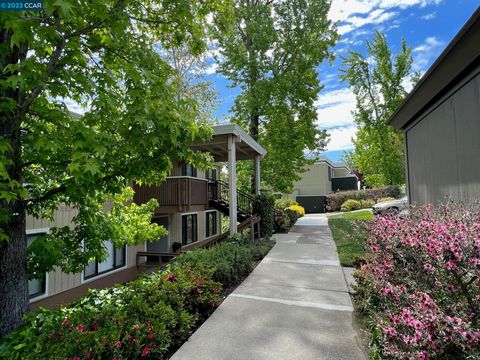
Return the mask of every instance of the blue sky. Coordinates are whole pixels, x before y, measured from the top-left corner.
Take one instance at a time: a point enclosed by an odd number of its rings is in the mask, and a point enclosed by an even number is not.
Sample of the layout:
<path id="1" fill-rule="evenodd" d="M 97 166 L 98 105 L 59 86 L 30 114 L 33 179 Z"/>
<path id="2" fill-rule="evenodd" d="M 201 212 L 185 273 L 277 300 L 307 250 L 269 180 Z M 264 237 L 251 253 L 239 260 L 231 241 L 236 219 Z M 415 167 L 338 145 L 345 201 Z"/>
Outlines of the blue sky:
<path id="1" fill-rule="evenodd" d="M 350 50 L 365 52 L 364 42 L 371 39 L 376 29 L 387 35 L 387 41 L 394 52 L 399 50 L 402 37 L 406 40 L 408 45 L 413 48 L 414 70 L 426 71 L 480 4 L 480 0 L 333 0 L 329 15 L 331 19 L 338 22 L 338 28 L 341 38 L 334 49 L 337 59 L 332 65 L 322 64 L 318 69 L 319 78 L 324 86 L 317 99 L 318 119 L 317 124 L 320 128 L 329 130 L 331 140 L 324 155 L 337 162 L 343 152 L 352 148 L 352 138 L 355 134 L 355 129 L 350 112 L 354 109 L 355 99 L 348 87 L 339 81 L 339 69 L 342 63 L 338 55 L 345 55 Z M 215 72 L 216 65 L 210 62 L 208 78 L 213 81 L 221 102 L 217 108 L 216 117 L 227 122 L 229 111 L 239 90 L 229 88 L 227 80 Z"/>

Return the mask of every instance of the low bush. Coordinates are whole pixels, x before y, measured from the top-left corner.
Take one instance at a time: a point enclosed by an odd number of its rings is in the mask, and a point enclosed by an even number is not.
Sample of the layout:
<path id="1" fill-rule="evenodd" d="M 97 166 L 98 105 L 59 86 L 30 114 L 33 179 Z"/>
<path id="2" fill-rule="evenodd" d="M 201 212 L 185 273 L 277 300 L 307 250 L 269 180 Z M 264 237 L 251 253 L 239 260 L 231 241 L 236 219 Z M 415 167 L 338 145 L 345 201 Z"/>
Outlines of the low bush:
<path id="1" fill-rule="evenodd" d="M 295 211 L 298 215 L 298 217 L 301 217 L 305 215 L 305 209 L 301 206 L 297 204 L 298 205 L 289 205 L 291 206 L 287 207 L 287 210 Z"/>
<path id="2" fill-rule="evenodd" d="M 398 186 L 387 186 L 387 187 L 371 189 L 361 190 L 342 191 L 334 193 L 328 194 L 326 198 L 326 211 L 339 211 L 341 207 L 344 202 L 350 199 L 357 200 L 365 200 L 369 199 L 377 202 L 378 199 L 386 197 L 398 198 L 402 192 Z"/>
<path id="3" fill-rule="evenodd" d="M 394 218 L 378 216 L 370 223 L 368 244 L 369 248 L 368 261 L 356 275 L 358 283 L 354 299 L 357 309 L 366 316 L 371 325 L 374 353 L 380 358 L 413 359 L 472 359 L 480 357 L 480 211 L 458 205 L 449 204 L 436 208 L 428 207 L 410 210 L 408 217 Z"/>
<path id="4" fill-rule="evenodd" d="M 366 209 L 370 208 L 376 204 L 378 202 L 371 199 L 367 199 L 365 200 L 360 200 L 360 203 L 361 209 Z"/>
<path id="5" fill-rule="evenodd" d="M 277 232 L 288 232 L 291 227 L 292 220 L 286 211 L 278 211 L 277 209 L 275 216 L 275 228 Z"/>
<path id="6" fill-rule="evenodd" d="M 253 269 L 254 261 L 261 259 L 271 248 L 274 242 L 269 240 L 250 242 L 240 239 L 233 239 L 212 248 L 191 251 L 180 256 L 164 270 L 149 274 L 126 285 L 100 290 L 91 290 L 88 295 L 67 307 L 54 311 L 45 309 L 27 314 L 24 326 L 2 339 L 0 343 L 0 359 L 67 359 L 71 360 L 90 359 L 161 359 L 167 357 L 185 341 L 198 324 L 213 312 L 219 301 L 222 286 L 229 286 L 239 281 Z"/>
<path id="7" fill-rule="evenodd" d="M 342 204 L 340 210 L 345 212 L 348 211 L 356 210 L 361 209 L 361 203 L 359 200 L 349 199 Z"/>
<path id="8" fill-rule="evenodd" d="M 370 208 L 376 203 L 374 200 L 368 199 L 364 200 L 360 200 L 348 199 L 348 200 L 344 202 L 341 206 L 340 210 L 345 212 L 355 210 Z"/>
<path id="9" fill-rule="evenodd" d="M 298 205 L 298 202 L 292 199 L 286 198 L 282 198 L 280 199 L 276 199 L 275 202 L 275 209 L 279 210 L 283 210 L 289 207 L 294 205 Z"/>

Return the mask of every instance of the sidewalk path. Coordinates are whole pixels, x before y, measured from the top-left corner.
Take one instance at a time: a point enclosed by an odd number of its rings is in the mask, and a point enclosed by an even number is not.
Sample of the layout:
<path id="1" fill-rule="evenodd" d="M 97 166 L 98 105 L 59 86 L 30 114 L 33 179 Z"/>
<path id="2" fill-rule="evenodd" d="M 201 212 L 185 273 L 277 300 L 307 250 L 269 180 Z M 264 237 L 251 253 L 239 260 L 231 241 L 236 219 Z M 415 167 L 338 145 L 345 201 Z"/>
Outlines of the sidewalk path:
<path id="1" fill-rule="evenodd" d="M 366 359 L 353 324 L 353 309 L 344 275 L 338 259 L 337 251 L 324 215 L 307 215 L 300 219 L 288 234 L 279 234 L 274 236 L 277 244 L 250 275 L 221 305 L 213 314 L 172 357 L 173 360 L 258 360 L 323 359 L 348 360 Z"/>

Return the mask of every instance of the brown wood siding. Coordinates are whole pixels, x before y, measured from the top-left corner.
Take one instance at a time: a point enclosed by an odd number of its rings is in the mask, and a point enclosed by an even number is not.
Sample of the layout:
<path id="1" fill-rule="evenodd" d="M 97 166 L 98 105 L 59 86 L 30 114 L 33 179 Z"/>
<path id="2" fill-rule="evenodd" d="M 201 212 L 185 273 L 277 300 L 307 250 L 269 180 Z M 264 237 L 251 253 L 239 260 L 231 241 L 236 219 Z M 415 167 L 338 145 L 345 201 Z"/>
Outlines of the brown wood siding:
<path id="1" fill-rule="evenodd" d="M 188 211 L 194 210 L 191 208 L 195 206 L 197 210 L 205 210 L 208 205 L 208 184 L 205 180 L 187 177 L 170 177 L 163 183 L 157 186 L 150 186 L 134 184 L 133 188 L 135 192 L 134 201 L 137 204 L 143 204 L 147 202 L 151 199 L 155 199 L 160 203 L 156 213 L 166 213 Z"/>

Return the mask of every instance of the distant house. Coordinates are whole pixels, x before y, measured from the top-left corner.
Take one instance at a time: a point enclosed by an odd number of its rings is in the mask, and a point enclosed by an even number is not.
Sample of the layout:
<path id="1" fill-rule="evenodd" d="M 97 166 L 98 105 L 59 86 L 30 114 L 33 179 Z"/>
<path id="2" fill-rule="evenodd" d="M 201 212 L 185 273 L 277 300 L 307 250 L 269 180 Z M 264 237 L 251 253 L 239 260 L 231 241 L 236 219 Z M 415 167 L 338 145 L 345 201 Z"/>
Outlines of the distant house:
<path id="1" fill-rule="evenodd" d="M 326 195 L 331 192 L 345 190 L 358 190 L 358 180 L 356 175 L 352 174 L 350 169 L 345 164 L 335 164 L 326 158 L 320 158 L 313 164 L 308 166 L 307 171 L 301 174 L 302 178 L 298 181 L 294 183 L 294 191 L 286 196 L 297 201 L 300 205 L 304 207 L 307 213 L 320 213 L 325 211 Z"/>
<path id="2" fill-rule="evenodd" d="M 480 200 L 480 19 L 480 9 L 479 7 L 465 25 L 431 67 L 390 119 L 388 123 L 398 129 L 404 130 L 406 152 L 408 195 L 411 203 L 421 204 L 434 203 L 448 199 L 469 203 Z"/>

